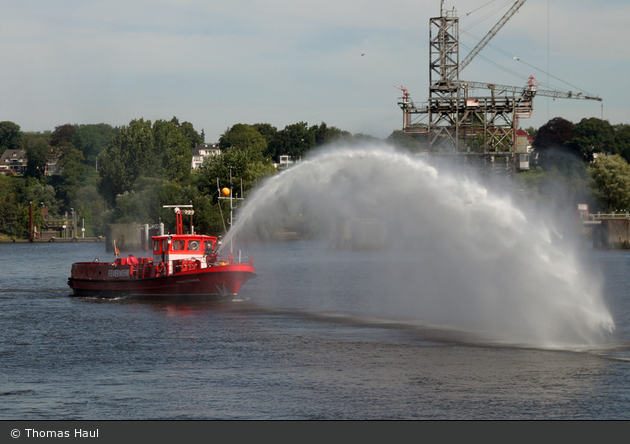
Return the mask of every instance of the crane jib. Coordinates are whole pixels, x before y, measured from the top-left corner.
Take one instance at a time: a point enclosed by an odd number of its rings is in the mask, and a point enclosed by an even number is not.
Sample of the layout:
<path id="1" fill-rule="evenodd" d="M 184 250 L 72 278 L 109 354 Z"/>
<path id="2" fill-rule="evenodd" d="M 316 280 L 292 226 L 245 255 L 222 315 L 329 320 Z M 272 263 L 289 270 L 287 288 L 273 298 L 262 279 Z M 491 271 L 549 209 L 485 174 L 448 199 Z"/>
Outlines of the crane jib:
<path id="1" fill-rule="evenodd" d="M 514 4 L 508 11 L 486 35 L 476 46 L 469 54 L 459 65 L 459 71 L 465 68 L 472 60 L 489 42 L 498 32 L 505 24 L 520 8 L 527 0 L 517 0 Z"/>

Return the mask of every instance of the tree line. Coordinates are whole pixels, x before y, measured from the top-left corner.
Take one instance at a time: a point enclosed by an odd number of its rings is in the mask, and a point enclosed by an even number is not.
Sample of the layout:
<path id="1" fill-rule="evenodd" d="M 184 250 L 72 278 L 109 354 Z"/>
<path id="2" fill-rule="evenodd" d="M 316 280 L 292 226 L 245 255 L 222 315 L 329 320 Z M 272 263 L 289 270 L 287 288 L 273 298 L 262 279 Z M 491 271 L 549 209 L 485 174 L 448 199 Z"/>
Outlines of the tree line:
<path id="1" fill-rule="evenodd" d="M 220 155 L 208 158 L 199 170 L 191 170 L 192 149 L 205 141 L 205 134 L 196 130 L 191 123 L 174 118 L 170 120 L 132 120 L 128 125 L 116 127 L 106 124 L 66 124 L 45 132 L 23 132 L 15 122 L 0 122 L 0 153 L 7 149 L 25 149 L 28 161 L 24 176 L 0 176 L 0 233 L 16 238 L 29 237 L 29 203 L 35 203 L 35 225 L 42 227 L 44 207 L 53 218 L 74 210 L 85 223 L 87 236 L 104 235 L 107 223 L 165 223 L 167 230 L 175 231 L 175 219 L 172 211 L 164 210 L 161 205 L 177 203 L 193 203 L 195 210 L 195 226 L 198 232 L 221 234 L 225 226 L 224 214 L 219 207 L 217 179 L 220 187 L 229 186 L 230 180 L 246 194 L 265 178 L 277 172 L 274 166 L 281 155 L 288 155 L 297 160 L 315 148 L 336 141 L 350 145 L 379 139 L 363 134 L 353 134 L 323 122 L 316 126 L 300 122 L 279 129 L 268 123 L 236 124 L 226 129 L 219 139 Z M 551 189 L 561 183 L 567 198 L 561 200 L 568 207 L 587 202 L 593 210 L 608 211 L 630 209 L 630 125 L 612 125 L 601 119 L 583 119 L 576 124 L 556 117 L 537 129 L 529 127 L 526 131 L 535 139 L 530 172 L 517 175 L 517 180 L 532 198 L 542 200 L 549 199 Z M 412 153 L 422 148 L 418 141 L 401 131 L 393 131 L 386 141 Z M 53 158 L 61 174 L 45 175 L 46 165 Z"/>
<path id="2" fill-rule="evenodd" d="M 626 124 L 611 125 L 608 121 L 596 118 L 585 118 L 574 124 L 560 116 L 552 119 L 538 129 L 530 128 L 526 130 L 534 139 L 533 145 L 534 151 L 531 170 L 527 173 L 516 176 L 528 192 L 540 201 L 555 199 L 554 204 L 563 206 L 568 210 L 576 211 L 578 202 L 588 204 L 591 212 L 611 212 L 630 211 L 630 130 L 630 125 Z"/>
<path id="3" fill-rule="evenodd" d="M 268 123 L 249 125 L 237 124 L 225 130 L 218 141 L 222 151 L 220 155 L 207 160 L 199 170 L 191 171 L 192 149 L 205 142 L 205 134 L 196 130 L 191 123 L 174 118 L 167 120 L 134 119 L 128 125 L 116 127 L 106 124 L 66 124 L 45 132 L 22 132 L 15 122 L 0 122 L 0 154 L 6 149 L 24 149 L 28 160 L 24 176 L 0 176 L 0 233 L 15 238 L 29 237 L 29 205 L 34 202 L 35 225 L 40 227 L 44 225 L 43 208 L 47 209 L 49 217 L 63 217 L 74 210 L 85 223 L 87 236 L 104 235 L 107 223 L 149 223 L 164 222 L 167 230 L 175 231 L 175 219 L 172 211 L 162 209 L 162 204 L 193 203 L 195 211 L 195 226 L 198 232 L 217 234 L 223 232 L 226 224 L 218 207 L 217 177 L 222 188 L 232 182 L 242 185 L 245 194 L 264 178 L 277 172 L 274 165 L 284 153 L 298 159 L 311 149 L 334 140 L 343 140 L 349 143 L 374 138 L 361 134 L 355 135 L 324 123 L 311 126 L 301 122 L 279 129 Z M 45 175 L 47 165 L 53 159 L 60 174 Z"/>

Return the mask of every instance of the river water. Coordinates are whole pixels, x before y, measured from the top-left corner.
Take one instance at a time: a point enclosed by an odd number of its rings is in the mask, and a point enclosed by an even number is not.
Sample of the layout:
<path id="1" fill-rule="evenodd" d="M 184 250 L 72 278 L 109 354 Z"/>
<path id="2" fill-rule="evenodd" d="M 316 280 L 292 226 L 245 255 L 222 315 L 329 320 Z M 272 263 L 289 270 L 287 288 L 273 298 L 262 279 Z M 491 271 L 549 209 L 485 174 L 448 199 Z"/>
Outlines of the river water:
<path id="1" fill-rule="evenodd" d="M 509 335 L 502 323 L 488 323 L 491 332 L 459 328 L 457 322 L 466 316 L 443 317 L 450 325 L 427 323 L 407 299 L 395 295 L 413 290 L 399 285 L 387 292 L 392 280 L 378 278 L 379 271 L 393 272 L 396 258 L 386 252 L 334 250 L 316 241 L 246 244 L 243 253 L 253 255 L 258 277 L 244 285 L 239 302 L 219 304 L 103 300 L 71 297 L 66 281 L 73 261 L 113 259 L 102 243 L 0 244 L 0 420 L 242 419 L 501 419 L 630 419 L 630 252 L 584 251 L 586 267 L 602 277 L 604 303 L 615 323 L 615 332 L 598 338 L 581 347 L 518 341 L 518 333 Z M 422 285 L 410 279 L 407 287 Z M 457 307 L 446 306 L 441 309 L 457 311 Z"/>

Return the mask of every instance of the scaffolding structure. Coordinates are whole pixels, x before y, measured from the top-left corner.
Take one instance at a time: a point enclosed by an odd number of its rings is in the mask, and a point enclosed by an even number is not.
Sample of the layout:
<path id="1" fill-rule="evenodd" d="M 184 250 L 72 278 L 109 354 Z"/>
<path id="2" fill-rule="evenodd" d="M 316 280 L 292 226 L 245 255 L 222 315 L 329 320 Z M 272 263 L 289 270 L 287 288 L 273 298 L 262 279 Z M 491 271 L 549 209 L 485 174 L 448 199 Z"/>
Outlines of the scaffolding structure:
<path id="1" fill-rule="evenodd" d="M 533 111 L 533 100 L 536 95 L 560 98 L 602 100 L 588 95 L 539 90 L 537 80 L 532 75 L 525 86 L 517 87 L 460 80 L 460 73 L 518 10 L 527 0 L 517 0 L 502 18 L 460 63 L 459 20 L 456 10 L 444 10 L 442 0 L 439 17 L 430 18 L 429 35 L 429 97 L 427 103 L 415 104 L 406 88 L 395 86 L 404 92 L 398 103 L 403 112 L 403 131 L 424 143 L 429 154 L 462 155 L 466 162 L 486 165 L 491 164 L 494 169 L 512 173 L 516 171 L 515 155 L 523 152 L 517 148 L 518 119 L 530 117 Z M 470 94 L 477 89 L 488 90 L 486 95 Z"/>

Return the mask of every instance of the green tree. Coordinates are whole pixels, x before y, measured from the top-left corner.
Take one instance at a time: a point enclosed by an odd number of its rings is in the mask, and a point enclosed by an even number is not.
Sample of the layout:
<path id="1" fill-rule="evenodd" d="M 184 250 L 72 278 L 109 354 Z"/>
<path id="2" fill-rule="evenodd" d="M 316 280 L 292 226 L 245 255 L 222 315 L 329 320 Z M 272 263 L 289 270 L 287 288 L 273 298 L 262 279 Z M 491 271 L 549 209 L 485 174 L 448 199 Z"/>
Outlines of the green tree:
<path id="1" fill-rule="evenodd" d="M 101 123 L 99 124 L 93 124 L 77 125 L 75 130 L 71 136 L 71 143 L 84 154 L 85 163 L 97 169 L 97 158 L 101 152 L 111 144 L 117 130 L 108 124 Z"/>
<path id="2" fill-rule="evenodd" d="M 60 207 L 56 195 L 56 191 L 54 187 L 42 181 L 31 178 L 27 180 L 27 185 L 24 191 L 24 196 L 22 200 L 24 204 L 28 202 L 33 202 L 37 213 L 41 214 L 43 206 L 47 208 L 50 215 L 54 215 L 59 214 Z"/>
<path id="3" fill-rule="evenodd" d="M 574 136 L 567 144 L 576 152 L 580 153 L 585 161 L 592 161 L 594 158 L 593 154 L 598 153 L 606 153 L 619 154 L 619 150 L 615 148 L 615 136 L 613 128 L 608 121 L 603 120 L 596 118 L 585 118 L 573 127 Z"/>
<path id="4" fill-rule="evenodd" d="M 133 191 L 134 183 L 141 177 L 145 177 L 176 181 L 185 184 L 190 180 L 190 173 L 192 158 L 189 141 L 186 137 L 183 130 L 172 121 L 157 120 L 153 125 L 150 121 L 140 120 L 132 120 L 128 126 L 123 126 L 116 134 L 111 145 L 106 148 L 99 157 L 100 192 L 113 208 L 116 203 L 116 196 L 123 193 Z"/>
<path id="5" fill-rule="evenodd" d="M 264 158 L 261 153 L 253 149 L 246 151 L 234 148 L 231 148 L 216 156 L 214 156 L 205 161 L 197 177 L 197 186 L 202 193 L 213 195 L 215 203 L 218 196 L 217 191 L 217 177 L 219 180 L 219 188 L 227 187 L 230 188 L 233 184 L 235 191 L 240 194 L 240 186 L 242 178 L 243 190 L 244 195 L 255 186 L 263 179 L 277 172 L 270 159 Z"/>
<path id="6" fill-rule="evenodd" d="M 132 120 L 128 126 L 123 126 L 116 135 L 111 145 L 104 150 L 100 156 L 99 174 L 101 178 L 99 190 L 111 206 L 115 206 L 116 196 L 132 189 L 134 182 L 142 175 L 150 177 L 160 177 L 162 172 L 160 153 L 156 152 L 153 137 L 151 122 L 141 119 Z"/>
<path id="7" fill-rule="evenodd" d="M 161 199 L 161 195 L 169 180 L 159 178 L 139 177 L 134 185 L 133 189 L 117 195 L 116 200 L 115 218 L 117 222 L 124 223 L 147 223 L 151 221 L 157 222 L 161 216 L 162 205 L 176 203 L 174 202 L 165 202 Z"/>
<path id="8" fill-rule="evenodd" d="M 0 175 L 0 232 L 13 237 L 17 234 L 18 208 L 18 203 L 16 186 L 17 178 L 12 176 Z"/>
<path id="9" fill-rule="evenodd" d="M 21 131 L 20 126 L 13 122 L 7 121 L 2 121 L 0 124 L 0 156 L 7 149 L 22 149 L 22 139 L 23 135 Z"/>
<path id="10" fill-rule="evenodd" d="M 274 153 L 273 158 L 275 161 L 279 161 L 279 155 L 288 155 L 296 160 L 300 158 L 310 150 L 315 147 L 316 141 L 316 136 L 314 131 L 304 122 L 300 122 L 291 125 L 287 125 L 284 129 L 279 131 L 276 138 L 274 139 L 272 152 Z"/>
<path id="11" fill-rule="evenodd" d="M 263 135 L 253 126 L 245 124 L 235 124 L 221 135 L 219 142 L 219 147 L 223 150 L 227 150 L 233 148 L 243 151 L 248 151 L 253 150 L 263 155 L 267 150 L 267 141 Z"/>
<path id="12" fill-rule="evenodd" d="M 601 156 L 588 166 L 593 181 L 595 194 L 599 198 L 603 211 L 614 211 L 630 209 L 630 166 L 620 155 L 614 155 L 610 156 Z"/>
<path id="13" fill-rule="evenodd" d="M 616 149 L 619 153 L 626 161 L 630 161 L 630 125 L 626 124 L 618 124 L 613 127 L 615 140 L 614 142 Z"/>
<path id="14" fill-rule="evenodd" d="M 48 159 L 51 155 L 51 149 L 49 145 L 49 141 L 44 137 L 33 137 L 29 135 L 24 138 L 24 146 L 27 158 L 27 168 L 24 176 L 31 177 L 40 178 L 44 177 L 45 170 Z"/>
<path id="15" fill-rule="evenodd" d="M 26 150 L 32 145 L 40 142 L 41 139 L 46 145 L 49 145 L 51 141 L 51 131 L 45 131 L 41 132 L 37 131 L 38 132 L 24 132 L 22 136 L 23 148 Z"/>
<path id="16" fill-rule="evenodd" d="M 190 148 L 190 142 L 186 136 L 185 131 L 181 126 L 176 126 L 173 122 L 169 122 L 162 120 L 157 120 L 153 126 L 153 133 L 155 149 L 159 156 L 155 159 L 161 161 L 163 171 L 159 174 L 148 177 L 162 177 L 168 180 L 173 180 L 178 182 L 185 183 L 189 181 L 192 162 L 192 154 Z"/>
<path id="17" fill-rule="evenodd" d="M 25 239 L 30 237 L 30 204 L 26 204 L 18 203 L 16 209 L 16 222 L 13 226 L 12 233 L 11 231 L 12 236 L 16 238 Z"/>
<path id="18" fill-rule="evenodd" d="M 77 125 L 69 124 L 65 124 L 55 127 L 55 128 L 51 135 L 51 146 L 55 146 L 59 145 L 72 143 L 73 136 L 77 129 Z"/>
<path id="19" fill-rule="evenodd" d="M 85 226 L 85 236 L 91 237 L 98 236 L 106 235 L 106 224 L 109 220 L 111 211 L 109 209 L 107 203 L 99 193 L 96 184 L 91 182 L 84 185 L 75 191 L 72 206 L 77 212 L 79 218 L 78 223 Z"/>
<path id="20" fill-rule="evenodd" d="M 258 131 L 265 139 L 268 145 L 273 140 L 274 140 L 277 135 L 278 131 L 276 127 L 268 123 L 257 123 L 251 126 Z"/>
<path id="21" fill-rule="evenodd" d="M 580 203 L 587 203 L 593 208 L 595 203 L 593 195 L 592 185 L 587 167 L 580 157 L 565 149 L 550 149 L 540 155 L 545 158 L 540 165 L 534 166 L 527 172 L 517 174 L 514 179 L 518 185 L 518 189 L 523 190 L 529 198 L 540 206 L 553 211 L 557 214 L 572 214 Z"/>
<path id="22" fill-rule="evenodd" d="M 421 151 L 423 147 L 422 143 L 420 142 L 412 136 L 406 133 L 401 130 L 395 130 L 387 139 L 388 142 L 401 149 L 408 151 L 412 153 L 416 153 Z"/>
<path id="23" fill-rule="evenodd" d="M 171 122 L 175 124 L 175 126 L 179 128 L 183 135 L 185 136 L 189 143 L 189 148 L 192 149 L 205 141 L 205 136 L 203 132 L 200 134 L 195 130 L 193 124 L 186 121 L 182 123 L 179 123 L 179 119 L 176 117 L 171 118 Z"/>
<path id="24" fill-rule="evenodd" d="M 263 157 L 261 153 L 253 149 L 245 151 L 235 148 L 231 148 L 205 161 L 197 176 L 197 184 L 196 189 L 199 194 L 207 197 L 203 201 L 203 218 L 197 218 L 197 204 L 195 203 L 195 216 L 198 220 L 197 224 L 212 233 L 219 234 L 224 232 L 227 226 L 226 221 L 229 209 L 224 201 L 222 218 L 218 207 L 223 202 L 218 200 L 217 179 L 219 180 L 219 188 L 232 187 L 236 198 L 241 196 L 241 183 L 243 188 L 243 195 L 245 195 L 265 178 L 278 172 L 270 159 Z"/>
<path id="25" fill-rule="evenodd" d="M 34 217 L 34 224 L 41 227 L 42 219 L 42 210 L 41 201 L 48 202 L 49 200 L 54 201 L 54 197 L 49 196 L 53 191 L 48 187 L 44 187 L 37 179 L 0 175 L 0 232 L 8 235 L 13 238 L 28 238 L 30 227 L 30 208 L 31 202 L 33 203 Z"/>
<path id="26" fill-rule="evenodd" d="M 172 181 L 156 178 L 140 177 L 134 185 L 134 189 L 118 195 L 116 199 L 116 209 L 112 219 L 124 223 L 155 223 L 159 221 L 164 223 L 166 232 L 176 232 L 176 219 L 172 208 L 163 208 L 163 205 L 184 204 L 192 203 L 194 209 L 193 225 L 196 233 L 217 234 L 222 232 L 222 223 L 220 213 L 217 205 L 213 203 L 212 196 L 201 192 L 196 186 L 189 184 L 185 185 Z M 184 231 L 189 233 L 189 219 L 184 219 Z"/>
<path id="27" fill-rule="evenodd" d="M 73 206 L 79 191 L 83 186 L 96 182 L 97 176 L 93 169 L 84 163 L 84 157 L 82 152 L 76 148 L 73 147 L 68 149 L 59 161 L 59 166 L 62 172 L 60 178 L 60 182 L 57 190 L 59 198 L 66 210 Z"/>
<path id="28" fill-rule="evenodd" d="M 65 125 L 57 126 L 51 134 L 50 146 L 51 148 L 51 157 L 59 159 L 64 156 L 64 154 L 74 148 L 73 140 L 73 136 L 77 129 L 77 125 L 67 124 L 63 124 Z"/>
<path id="29" fill-rule="evenodd" d="M 328 126 L 324 121 L 319 125 L 311 126 L 310 130 L 314 133 L 315 139 L 315 146 L 321 146 L 333 142 L 352 142 L 353 138 L 351 132 L 345 131 L 333 126 Z"/>
<path id="30" fill-rule="evenodd" d="M 533 145 L 535 150 L 539 152 L 550 149 L 562 147 L 574 137 L 573 123 L 561 117 L 557 117 L 552 119 L 542 126 L 539 129 L 534 139 Z"/>

